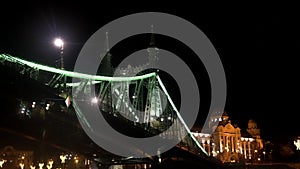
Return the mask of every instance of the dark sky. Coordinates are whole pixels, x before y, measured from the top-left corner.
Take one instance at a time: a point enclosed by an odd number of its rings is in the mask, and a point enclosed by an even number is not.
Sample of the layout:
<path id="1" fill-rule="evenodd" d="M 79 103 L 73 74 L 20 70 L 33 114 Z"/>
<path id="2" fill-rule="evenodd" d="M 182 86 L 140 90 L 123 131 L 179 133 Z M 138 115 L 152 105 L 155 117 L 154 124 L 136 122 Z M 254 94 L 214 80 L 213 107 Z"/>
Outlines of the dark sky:
<path id="1" fill-rule="evenodd" d="M 114 7 L 110 5 L 84 4 L 71 3 L 46 3 L 42 5 L 32 4 L 18 6 L 10 5 L 0 12 L 0 38 L 0 52 L 10 54 L 44 64 L 53 65 L 58 57 L 58 51 L 52 44 L 53 37 L 63 36 L 66 41 L 65 54 L 65 63 L 67 68 L 71 69 L 81 48 L 91 35 L 106 23 L 122 16 L 138 12 L 151 11 L 165 12 L 179 16 L 198 26 L 212 42 L 222 60 L 226 75 L 228 88 L 227 93 L 227 100 L 225 109 L 229 114 L 234 122 L 245 129 L 248 118 L 256 119 L 265 137 L 277 139 L 284 138 L 291 138 L 300 134 L 297 117 L 299 112 L 299 60 L 298 62 L 300 42 L 299 12 L 289 7 L 266 8 L 262 7 L 236 8 L 217 8 L 213 6 L 175 5 L 177 6 L 142 5 L 138 7 L 125 8 L 124 6 Z M 202 63 L 190 63 L 197 77 L 197 65 Z M 167 45 L 163 44 L 171 49 L 173 42 Z M 185 58 L 187 63 L 190 60 Z"/>

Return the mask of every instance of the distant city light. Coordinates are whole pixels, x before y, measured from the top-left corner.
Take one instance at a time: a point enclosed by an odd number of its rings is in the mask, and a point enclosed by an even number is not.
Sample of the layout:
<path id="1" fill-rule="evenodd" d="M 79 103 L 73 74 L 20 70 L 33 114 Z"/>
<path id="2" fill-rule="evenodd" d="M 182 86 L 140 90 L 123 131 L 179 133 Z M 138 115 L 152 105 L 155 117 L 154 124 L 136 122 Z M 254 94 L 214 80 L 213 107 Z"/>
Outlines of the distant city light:
<path id="1" fill-rule="evenodd" d="M 32 104 L 32 108 L 35 108 L 36 104 L 36 102 L 33 102 Z"/>
<path id="2" fill-rule="evenodd" d="M 49 110 L 50 108 L 50 104 L 48 102 L 46 105 L 46 108 L 44 109 Z"/>

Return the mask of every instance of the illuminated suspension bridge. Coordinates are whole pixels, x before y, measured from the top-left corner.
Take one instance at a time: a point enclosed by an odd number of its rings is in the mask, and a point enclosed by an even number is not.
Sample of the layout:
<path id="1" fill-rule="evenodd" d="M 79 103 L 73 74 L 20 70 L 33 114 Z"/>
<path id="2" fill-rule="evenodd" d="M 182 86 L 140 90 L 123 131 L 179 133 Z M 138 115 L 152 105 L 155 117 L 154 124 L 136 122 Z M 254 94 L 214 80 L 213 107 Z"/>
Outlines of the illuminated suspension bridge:
<path id="1" fill-rule="evenodd" d="M 81 98 L 86 98 L 84 101 L 90 102 L 90 104 L 97 104 L 100 110 L 105 116 L 112 117 L 116 119 L 125 119 L 128 125 L 132 125 L 142 129 L 151 135 L 158 135 L 167 140 L 172 140 L 177 139 L 179 143 L 175 146 L 181 150 L 187 152 L 205 159 L 209 158 L 206 152 L 194 137 L 172 100 L 159 75 L 155 72 L 147 73 L 134 76 L 122 76 L 116 77 L 93 75 L 77 72 L 69 71 L 35 63 L 16 57 L 6 54 L 0 54 L 0 61 L 3 65 L 12 67 L 20 73 L 40 82 L 51 88 L 57 89 L 57 94 L 65 99 L 68 106 L 72 103 L 78 118 L 85 118 L 84 114 L 76 102 L 71 101 L 78 96 Z M 63 80 L 69 78 L 73 78 L 73 83 L 69 83 Z M 92 94 L 92 89 L 96 90 L 94 97 L 91 98 Z M 73 89 L 73 95 L 69 92 Z M 168 129 L 168 132 L 163 132 Z"/>

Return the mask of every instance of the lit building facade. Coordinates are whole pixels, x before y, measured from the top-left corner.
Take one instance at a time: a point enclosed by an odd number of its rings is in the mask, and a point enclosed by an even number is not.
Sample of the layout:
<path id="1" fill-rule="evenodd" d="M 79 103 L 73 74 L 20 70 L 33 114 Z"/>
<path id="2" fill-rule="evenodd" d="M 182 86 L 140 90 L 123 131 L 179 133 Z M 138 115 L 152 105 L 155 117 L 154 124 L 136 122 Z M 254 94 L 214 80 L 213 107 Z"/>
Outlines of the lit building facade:
<path id="1" fill-rule="evenodd" d="M 261 154 L 259 154 L 263 148 L 263 142 L 260 136 L 260 130 L 257 126 L 257 123 L 253 120 L 249 120 L 247 129 L 244 133 L 237 125 L 232 124 L 227 113 L 220 112 L 216 112 L 211 116 L 208 129 L 204 129 L 202 133 L 194 132 L 193 133 L 195 137 L 203 147 L 209 155 L 215 157 L 219 159 L 223 162 L 255 162 L 260 161 Z"/>

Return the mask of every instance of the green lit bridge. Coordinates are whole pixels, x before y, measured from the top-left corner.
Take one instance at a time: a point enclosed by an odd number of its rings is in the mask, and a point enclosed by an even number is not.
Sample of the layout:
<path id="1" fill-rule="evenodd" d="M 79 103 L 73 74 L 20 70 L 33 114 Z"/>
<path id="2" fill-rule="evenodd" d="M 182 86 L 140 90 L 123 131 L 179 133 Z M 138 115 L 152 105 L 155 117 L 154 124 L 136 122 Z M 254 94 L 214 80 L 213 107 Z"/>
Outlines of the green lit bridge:
<path id="1" fill-rule="evenodd" d="M 150 159 L 159 163 L 163 161 L 179 161 L 185 158 L 180 155 L 190 156 L 203 160 L 203 163 L 210 164 L 217 166 L 218 162 L 212 161 L 203 148 L 194 137 L 172 100 L 159 75 L 155 72 L 141 73 L 135 76 L 131 75 L 116 77 L 93 75 L 77 72 L 69 71 L 35 63 L 16 57 L 6 54 L 0 54 L 0 63 L 6 67 L 12 68 L 21 74 L 42 84 L 54 90 L 59 97 L 63 99 L 68 107 L 72 105 L 76 113 L 78 119 L 81 119 L 81 125 L 90 126 L 89 121 L 85 119 L 85 113 L 75 100 L 79 98 L 82 102 L 86 102 L 92 106 L 97 105 L 97 106 L 107 121 L 117 130 L 121 133 L 134 137 L 140 137 L 144 138 L 158 135 L 165 140 L 177 140 L 178 144 L 171 150 L 162 154 L 157 154 L 157 159 L 149 156 Z M 120 158 L 120 160 L 111 164 L 125 164 L 143 163 L 145 159 L 127 158 Z M 50 109 L 48 104 L 44 109 Z M 120 72 L 125 70 L 116 70 Z M 26 115 L 30 116 L 30 112 Z M 123 125 L 115 125 L 120 123 Z M 72 77 L 72 82 L 69 81 Z"/>

